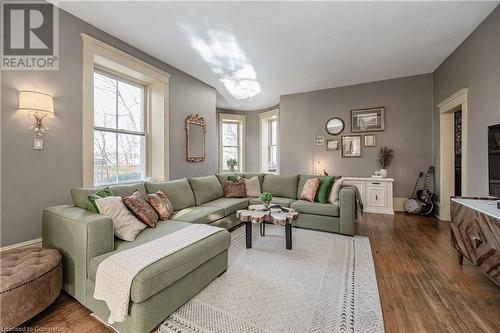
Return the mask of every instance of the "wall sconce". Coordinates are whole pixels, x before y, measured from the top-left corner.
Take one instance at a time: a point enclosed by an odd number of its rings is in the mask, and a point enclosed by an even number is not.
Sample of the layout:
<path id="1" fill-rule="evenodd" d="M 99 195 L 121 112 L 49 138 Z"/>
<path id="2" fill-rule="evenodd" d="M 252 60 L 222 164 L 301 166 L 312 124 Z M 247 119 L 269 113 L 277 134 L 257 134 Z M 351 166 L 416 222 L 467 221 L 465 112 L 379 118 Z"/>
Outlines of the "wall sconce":
<path id="1" fill-rule="evenodd" d="M 52 115 L 54 115 L 54 108 L 53 97 L 47 94 L 38 92 L 30 91 L 25 91 L 21 90 L 19 93 L 19 110 L 28 110 L 34 116 L 35 124 L 29 127 L 37 136 L 42 137 L 49 129 L 43 126 L 42 122 L 45 117 Z"/>

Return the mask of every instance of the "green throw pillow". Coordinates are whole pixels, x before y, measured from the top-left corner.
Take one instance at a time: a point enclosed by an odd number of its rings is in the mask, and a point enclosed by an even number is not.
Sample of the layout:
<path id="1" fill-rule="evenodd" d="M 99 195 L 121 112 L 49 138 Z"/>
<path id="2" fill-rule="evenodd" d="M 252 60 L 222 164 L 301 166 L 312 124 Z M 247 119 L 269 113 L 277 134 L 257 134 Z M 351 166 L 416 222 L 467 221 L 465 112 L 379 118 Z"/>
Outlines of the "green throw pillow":
<path id="1" fill-rule="evenodd" d="M 323 203 L 327 203 L 328 201 L 329 195 L 333 185 L 335 181 L 335 176 L 320 176 L 320 184 L 316 193 L 315 200 L 317 202 Z"/>
<path id="2" fill-rule="evenodd" d="M 239 180 L 239 177 L 235 176 L 228 176 L 227 179 L 229 181 L 235 182 Z"/>
<path id="3" fill-rule="evenodd" d="M 95 201 L 98 199 L 106 197 L 113 196 L 113 193 L 109 187 L 107 187 L 87 197 L 86 204 L 87 210 L 91 211 L 95 213 L 99 213 L 99 211 L 96 205 Z"/>

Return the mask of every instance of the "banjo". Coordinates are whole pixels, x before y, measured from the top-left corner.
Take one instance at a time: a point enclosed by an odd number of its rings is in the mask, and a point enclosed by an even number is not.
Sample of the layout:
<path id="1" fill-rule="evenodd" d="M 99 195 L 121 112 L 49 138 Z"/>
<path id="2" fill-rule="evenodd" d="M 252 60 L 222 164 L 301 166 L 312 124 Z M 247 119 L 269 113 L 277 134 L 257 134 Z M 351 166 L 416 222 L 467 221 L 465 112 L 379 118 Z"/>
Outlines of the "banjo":
<path id="1" fill-rule="evenodd" d="M 406 212 L 410 214 L 418 214 L 421 210 L 423 205 L 422 204 L 416 197 L 417 188 L 420 181 L 423 175 L 423 172 L 420 172 L 417 178 L 411 198 L 405 201 L 404 206 Z"/>

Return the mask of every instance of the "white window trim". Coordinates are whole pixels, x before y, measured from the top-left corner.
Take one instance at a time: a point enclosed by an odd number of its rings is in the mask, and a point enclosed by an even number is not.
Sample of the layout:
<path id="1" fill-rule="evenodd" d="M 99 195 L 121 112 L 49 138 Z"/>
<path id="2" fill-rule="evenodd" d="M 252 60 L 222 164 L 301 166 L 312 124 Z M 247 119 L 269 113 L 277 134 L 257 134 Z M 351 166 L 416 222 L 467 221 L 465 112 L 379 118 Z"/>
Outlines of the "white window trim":
<path id="1" fill-rule="evenodd" d="M 272 110 L 260 113 L 259 116 L 259 171 L 265 173 L 279 174 L 280 168 L 280 153 L 279 155 L 280 147 L 279 133 L 280 131 L 279 108 L 277 108 Z M 269 172 L 267 168 L 269 152 L 268 149 L 267 142 L 264 142 L 263 137 L 263 130 L 265 126 L 265 130 L 269 133 L 267 120 L 268 121 L 276 116 L 277 124 L 277 167 L 275 172 Z"/>
<path id="2" fill-rule="evenodd" d="M 241 148 L 239 154 L 239 172 L 245 172 L 245 150 L 246 140 L 245 142 L 246 134 L 246 115 L 219 113 L 218 118 L 219 116 L 219 124 L 218 128 L 219 138 L 219 168 L 220 172 L 225 172 L 224 168 L 224 164 L 222 150 L 223 145 L 222 126 L 224 120 L 230 120 L 239 122 L 241 125 L 241 133 L 239 134 L 240 144 Z"/>
<path id="3" fill-rule="evenodd" d="M 118 75 L 127 77 L 146 86 L 145 97 L 146 111 L 147 152 L 146 175 L 156 180 L 169 180 L 169 82 L 170 74 L 92 37 L 82 33 L 83 47 L 83 133 L 82 137 L 83 149 L 83 186 L 94 186 L 94 154 L 93 150 L 94 144 L 93 134 L 94 124 L 93 77 L 95 67 L 100 67 Z"/>

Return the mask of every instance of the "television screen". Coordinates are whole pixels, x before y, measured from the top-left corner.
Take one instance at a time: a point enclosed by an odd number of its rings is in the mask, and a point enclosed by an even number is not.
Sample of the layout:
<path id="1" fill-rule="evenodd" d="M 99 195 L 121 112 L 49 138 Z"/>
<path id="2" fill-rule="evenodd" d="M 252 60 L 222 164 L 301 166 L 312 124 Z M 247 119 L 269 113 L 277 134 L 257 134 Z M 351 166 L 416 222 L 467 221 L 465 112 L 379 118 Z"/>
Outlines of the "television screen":
<path id="1" fill-rule="evenodd" d="M 500 124 L 492 126 L 488 127 L 488 161 L 489 173 L 489 195 L 495 197 L 500 198 Z"/>

